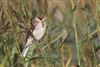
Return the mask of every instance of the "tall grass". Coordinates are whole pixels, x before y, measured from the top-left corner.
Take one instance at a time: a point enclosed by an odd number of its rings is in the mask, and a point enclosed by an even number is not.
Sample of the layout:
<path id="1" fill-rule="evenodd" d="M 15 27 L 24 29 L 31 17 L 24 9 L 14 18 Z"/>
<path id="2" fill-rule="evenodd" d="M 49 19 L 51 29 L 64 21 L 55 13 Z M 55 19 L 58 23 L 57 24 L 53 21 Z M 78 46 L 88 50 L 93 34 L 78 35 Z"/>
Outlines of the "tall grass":
<path id="1" fill-rule="evenodd" d="M 0 67 L 99 67 L 100 63 L 100 53 L 99 55 L 100 49 L 100 24 L 99 20 L 100 10 L 99 8 L 100 4 L 100 0 L 61 0 L 63 1 L 59 0 L 1 0 L 0 3 Z M 47 24 L 46 32 L 44 36 L 40 41 L 36 41 L 34 40 L 32 45 L 27 55 L 27 57 L 23 58 L 22 56 L 22 52 L 24 45 L 26 42 L 27 33 L 25 29 L 27 28 L 27 30 L 30 28 L 32 20 L 36 17 L 42 15 L 47 16 L 46 24 Z"/>

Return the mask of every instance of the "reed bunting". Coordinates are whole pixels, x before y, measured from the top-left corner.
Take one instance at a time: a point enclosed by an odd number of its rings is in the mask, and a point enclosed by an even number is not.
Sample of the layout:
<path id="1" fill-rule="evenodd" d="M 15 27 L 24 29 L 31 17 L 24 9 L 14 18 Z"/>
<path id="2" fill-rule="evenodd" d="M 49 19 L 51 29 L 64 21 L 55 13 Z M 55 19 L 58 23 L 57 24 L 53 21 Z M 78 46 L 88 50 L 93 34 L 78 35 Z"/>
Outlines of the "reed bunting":
<path id="1" fill-rule="evenodd" d="M 46 29 L 46 25 L 45 21 L 46 17 L 40 16 L 41 17 L 37 17 L 32 21 L 31 26 L 30 30 L 31 28 L 31 30 L 28 31 L 27 40 L 24 48 L 22 52 L 22 56 L 25 57 L 27 54 L 31 44 L 32 44 L 33 39 L 37 40 L 37 41 L 41 39 L 42 38 L 44 34 Z"/>

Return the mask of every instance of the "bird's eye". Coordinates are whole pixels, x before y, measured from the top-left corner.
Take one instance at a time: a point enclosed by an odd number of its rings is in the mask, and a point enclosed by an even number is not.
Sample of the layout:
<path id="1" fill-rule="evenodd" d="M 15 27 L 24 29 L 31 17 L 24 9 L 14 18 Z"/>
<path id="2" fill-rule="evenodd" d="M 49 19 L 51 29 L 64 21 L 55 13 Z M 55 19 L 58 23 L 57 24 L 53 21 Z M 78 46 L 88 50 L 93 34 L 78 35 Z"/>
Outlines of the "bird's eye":
<path id="1" fill-rule="evenodd" d="M 45 17 L 42 16 L 37 17 L 40 19 L 38 20 L 41 20 Z"/>

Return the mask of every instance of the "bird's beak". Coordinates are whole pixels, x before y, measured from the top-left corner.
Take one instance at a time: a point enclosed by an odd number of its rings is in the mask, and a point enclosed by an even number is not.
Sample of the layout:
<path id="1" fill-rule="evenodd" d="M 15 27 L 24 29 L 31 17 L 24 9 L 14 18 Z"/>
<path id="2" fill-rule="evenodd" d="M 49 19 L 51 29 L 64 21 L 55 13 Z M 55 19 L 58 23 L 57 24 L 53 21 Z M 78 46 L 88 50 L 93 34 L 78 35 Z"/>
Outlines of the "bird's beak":
<path id="1" fill-rule="evenodd" d="M 42 22 L 46 20 L 45 19 L 48 17 L 44 17 L 42 20 Z"/>

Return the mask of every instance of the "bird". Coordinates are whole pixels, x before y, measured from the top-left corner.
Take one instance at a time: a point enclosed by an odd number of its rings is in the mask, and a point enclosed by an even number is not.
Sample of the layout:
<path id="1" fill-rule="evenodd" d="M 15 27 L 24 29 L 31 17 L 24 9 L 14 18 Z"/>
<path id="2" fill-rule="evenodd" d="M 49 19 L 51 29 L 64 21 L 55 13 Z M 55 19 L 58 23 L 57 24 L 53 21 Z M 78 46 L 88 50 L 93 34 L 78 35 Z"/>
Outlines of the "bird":
<path id="1" fill-rule="evenodd" d="M 46 28 L 46 24 L 45 19 L 48 17 L 40 16 L 35 18 L 34 19 L 31 24 L 31 28 L 29 29 L 31 29 L 28 33 L 27 38 L 24 49 L 23 48 L 22 55 L 24 57 L 26 57 L 27 54 L 31 44 L 32 44 L 32 42 L 34 39 L 38 41 L 41 39 L 42 39 L 43 35 L 45 34 Z"/>

